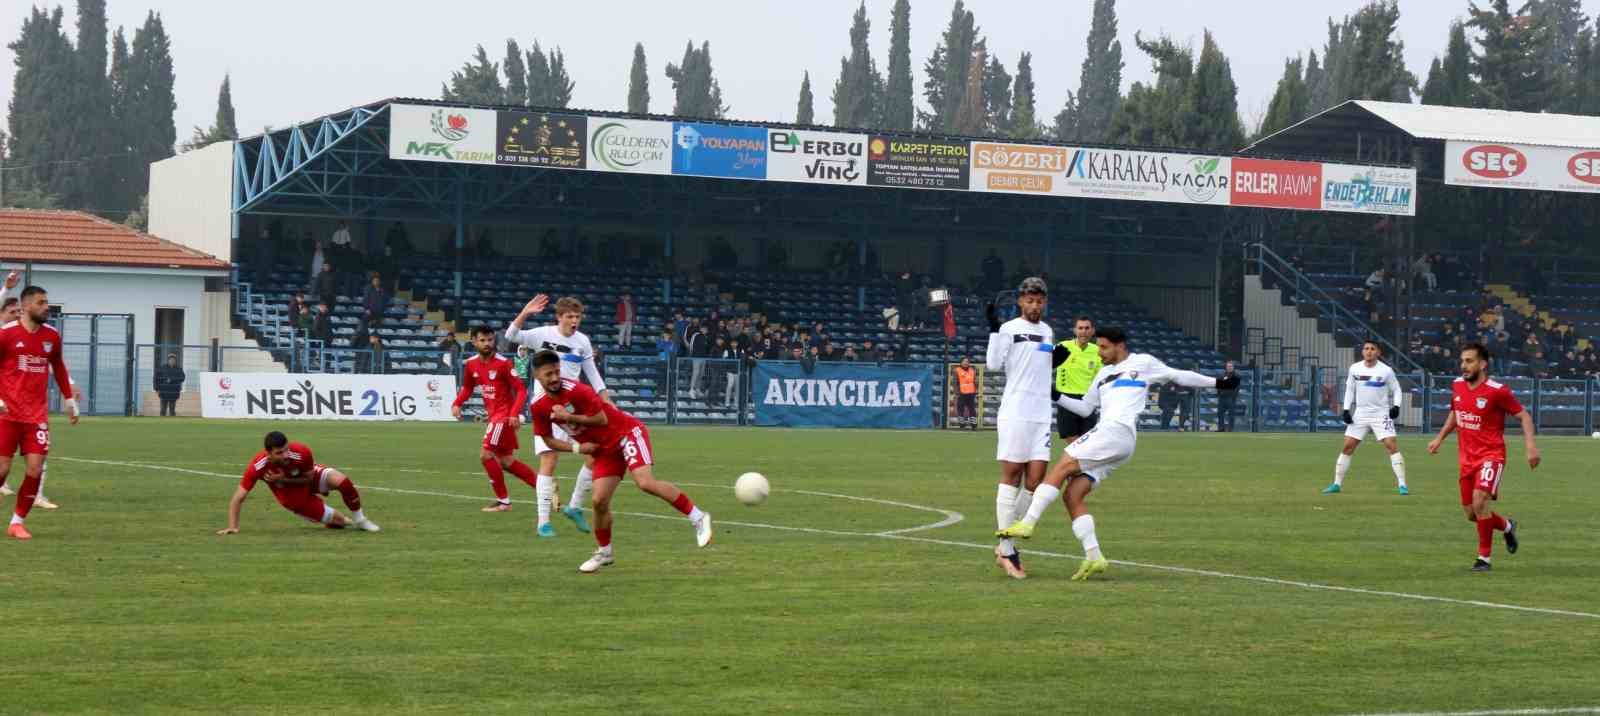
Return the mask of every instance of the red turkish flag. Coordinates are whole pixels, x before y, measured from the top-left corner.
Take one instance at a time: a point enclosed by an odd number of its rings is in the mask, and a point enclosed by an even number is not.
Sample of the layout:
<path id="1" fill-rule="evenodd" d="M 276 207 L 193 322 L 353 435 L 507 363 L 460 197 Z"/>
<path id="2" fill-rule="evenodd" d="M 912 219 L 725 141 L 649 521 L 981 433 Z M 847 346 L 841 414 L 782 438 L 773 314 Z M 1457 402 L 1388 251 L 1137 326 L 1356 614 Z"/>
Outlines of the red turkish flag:
<path id="1" fill-rule="evenodd" d="M 944 334 L 947 339 L 953 339 L 957 334 L 953 308 L 952 304 L 946 304 L 943 313 L 943 330 Z"/>

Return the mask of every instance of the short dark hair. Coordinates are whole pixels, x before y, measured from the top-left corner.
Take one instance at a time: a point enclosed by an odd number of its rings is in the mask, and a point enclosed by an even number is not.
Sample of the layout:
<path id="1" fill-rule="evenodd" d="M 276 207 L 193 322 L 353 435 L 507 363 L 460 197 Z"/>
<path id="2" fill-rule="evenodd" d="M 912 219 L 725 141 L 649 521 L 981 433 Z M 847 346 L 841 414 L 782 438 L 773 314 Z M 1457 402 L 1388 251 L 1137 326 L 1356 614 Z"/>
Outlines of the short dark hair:
<path id="1" fill-rule="evenodd" d="M 45 294 L 48 292 L 43 287 L 35 285 L 30 285 L 25 287 L 20 295 L 20 300 L 25 301 L 32 296 L 38 294 Z"/>
<path id="2" fill-rule="evenodd" d="M 1079 322 L 1089 322 L 1092 326 L 1094 322 L 1093 319 L 1086 315 L 1078 315 L 1074 320 L 1074 325 Z"/>
<path id="3" fill-rule="evenodd" d="M 548 365 L 560 363 L 561 359 L 560 355 L 554 351 L 550 350 L 541 350 L 532 357 L 531 366 L 536 370 Z"/>
<path id="4" fill-rule="evenodd" d="M 19 299 L 15 297 L 7 297 L 2 304 L 0 302 L 0 310 L 8 309 L 8 308 L 19 303 Z"/>
<path id="5" fill-rule="evenodd" d="M 1096 329 L 1095 338 L 1102 338 L 1115 345 L 1125 344 L 1127 339 L 1126 333 L 1121 327 L 1108 326 Z"/>
<path id="6" fill-rule="evenodd" d="M 496 329 L 486 324 L 480 324 L 473 327 L 470 331 L 470 335 L 475 336 L 483 334 L 492 334 L 496 333 Z"/>
<path id="7" fill-rule="evenodd" d="M 284 447 L 288 444 L 288 440 L 285 434 L 279 431 L 271 431 L 265 435 L 263 444 L 266 449 L 271 450 Z"/>
<path id="8" fill-rule="evenodd" d="M 1487 362 L 1492 358 L 1491 354 L 1489 350 L 1484 344 L 1476 342 L 1466 344 L 1462 348 L 1462 352 L 1473 351 L 1477 353 L 1480 360 Z"/>
<path id="9" fill-rule="evenodd" d="M 1371 345 L 1378 350 L 1381 355 L 1385 352 L 1384 348 L 1376 339 L 1368 339 L 1362 342 L 1363 349 L 1367 345 Z"/>

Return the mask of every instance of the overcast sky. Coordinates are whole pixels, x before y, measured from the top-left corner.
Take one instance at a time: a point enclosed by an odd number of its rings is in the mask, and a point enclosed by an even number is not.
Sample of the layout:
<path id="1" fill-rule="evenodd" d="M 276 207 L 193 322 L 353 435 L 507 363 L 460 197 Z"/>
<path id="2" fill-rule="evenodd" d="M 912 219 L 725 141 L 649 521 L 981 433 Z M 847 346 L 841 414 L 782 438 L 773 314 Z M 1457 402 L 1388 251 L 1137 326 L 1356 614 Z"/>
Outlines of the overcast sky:
<path id="1" fill-rule="evenodd" d="M 177 79 L 177 123 L 179 140 L 214 117 L 216 91 L 224 73 L 230 73 L 240 132 L 248 135 L 390 96 L 437 98 L 440 86 L 480 42 L 498 62 L 507 38 L 562 47 L 575 83 L 573 107 L 623 110 L 633 43 L 644 42 L 649 64 L 653 112 L 670 113 L 673 99 L 663 66 L 681 58 L 686 40 L 711 42 L 714 69 L 734 119 L 793 120 L 802 72 L 811 71 L 819 122 L 831 121 L 831 89 L 848 44 L 848 25 L 858 0 L 661 2 L 638 0 L 610 0 L 598 6 L 587 2 L 472 0 L 430 4 L 280 0 L 247 3 L 227 0 L 108 0 L 111 26 L 126 25 L 130 37 L 149 9 L 160 11 L 172 40 Z M 1322 46 L 1328 15 L 1354 13 L 1364 0 L 1227 0 L 1220 2 L 1121 0 L 1117 8 L 1125 61 L 1124 84 L 1151 78 L 1150 65 L 1132 43 L 1136 31 L 1147 37 L 1165 32 L 1198 48 L 1203 30 L 1209 29 L 1231 60 L 1243 122 L 1251 128 L 1265 112 L 1285 57 Z M 1076 91 L 1093 0 L 968 0 L 989 47 L 1013 72 L 1019 52 L 1032 52 L 1040 120 L 1047 120 L 1060 110 L 1068 89 Z M 1467 0 L 1401 0 L 1401 35 L 1410 69 L 1424 80 L 1430 60 L 1444 49 L 1449 21 L 1466 14 Z M 953 0 L 912 0 L 912 62 L 920 107 L 921 68 L 947 23 Z M 889 16 L 893 0 L 868 0 L 872 52 L 886 72 Z M 19 1 L 0 11 L 0 38 L 15 39 L 26 12 Z M 7 48 L 0 100 L 10 102 L 15 58 Z M 1600 0 L 1584 0 L 1586 13 L 1600 11 Z"/>

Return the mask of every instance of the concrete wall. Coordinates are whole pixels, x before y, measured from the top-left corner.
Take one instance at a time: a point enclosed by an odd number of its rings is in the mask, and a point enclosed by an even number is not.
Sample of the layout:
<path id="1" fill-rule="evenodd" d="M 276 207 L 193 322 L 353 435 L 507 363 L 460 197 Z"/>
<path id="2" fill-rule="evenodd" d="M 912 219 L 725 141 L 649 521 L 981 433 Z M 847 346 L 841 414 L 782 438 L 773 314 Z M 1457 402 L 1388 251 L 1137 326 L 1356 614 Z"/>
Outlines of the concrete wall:
<path id="1" fill-rule="evenodd" d="M 184 310 L 184 342 L 188 344 L 208 343 L 207 314 L 216 312 L 216 306 L 208 306 L 204 285 L 205 272 L 163 269 L 143 270 L 109 267 L 93 267 L 34 265 L 31 282 L 47 289 L 51 303 L 70 313 L 130 313 L 134 316 L 135 342 L 141 344 L 154 343 L 155 308 L 178 308 Z M 69 340 L 87 340 L 82 337 L 69 337 Z"/>
<path id="2" fill-rule="evenodd" d="M 237 260 L 231 254 L 231 206 L 234 141 L 224 141 L 153 163 L 150 167 L 149 212 L 148 233 L 228 261 Z"/>

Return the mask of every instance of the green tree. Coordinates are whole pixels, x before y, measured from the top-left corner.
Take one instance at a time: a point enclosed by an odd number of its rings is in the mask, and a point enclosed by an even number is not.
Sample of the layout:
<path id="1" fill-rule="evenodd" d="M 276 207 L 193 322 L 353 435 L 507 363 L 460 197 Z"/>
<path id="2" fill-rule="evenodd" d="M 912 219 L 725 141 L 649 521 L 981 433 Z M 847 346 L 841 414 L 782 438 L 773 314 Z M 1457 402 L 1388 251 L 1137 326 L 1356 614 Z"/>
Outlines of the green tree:
<path id="1" fill-rule="evenodd" d="M 879 124 L 884 130 L 912 130 L 915 115 L 909 41 L 910 6 L 908 0 L 895 0 L 891 15 L 888 72 L 883 100 L 882 116 Z"/>
<path id="2" fill-rule="evenodd" d="M 1042 136 L 1043 132 L 1037 120 L 1035 105 L 1035 88 L 1031 67 L 1031 53 L 1022 52 L 1017 63 L 1017 72 L 1012 93 L 1012 106 L 1010 136 L 1020 139 L 1033 139 Z"/>
<path id="3" fill-rule="evenodd" d="M 973 13 L 965 9 L 962 0 L 957 0 L 952 10 L 950 22 L 923 68 L 926 78 L 923 85 L 923 95 L 930 109 L 925 112 L 919 109 L 918 116 L 921 127 L 927 131 L 954 132 L 957 124 L 956 117 L 963 104 L 968 85 L 974 45 L 978 31 Z"/>
<path id="4" fill-rule="evenodd" d="M 630 73 L 627 101 L 627 111 L 636 114 L 648 114 L 650 98 L 648 73 L 645 53 L 642 43 L 636 43 Z"/>
<path id="5" fill-rule="evenodd" d="M 1542 52 L 1542 63 L 1551 83 L 1551 103 L 1546 109 L 1566 113 L 1576 113 L 1579 105 L 1580 65 L 1586 64 L 1587 58 L 1583 57 L 1584 48 L 1580 47 L 1581 36 L 1587 28 L 1588 18 L 1584 15 L 1581 0 L 1528 0 L 1522 11 L 1547 35 L 1547 43 Z"/>
<path id="6" fill-rule="evenodd" d="M 129 178 L 123 210 L 131 210 L 148 189 L 148 164 L 174 155 L 176 141 L 174 84 L 175 78 L 170 39 L 165 32 L 160 15 L 152 11 L 148 14 L 144 24 L 135 31 L 131 47 L 127 77 L 131 95 L 128 116 L 134 127 L 134 141 L 131 146 L 136 169 Z"/>
<path id="7" fill-rule="evenodd" d="M 548 53 L 549 79 L 547 88 L 548 106 L 560 108 L 566 108 L 570 106 L 575 83 L 571 78 L 567 70 L 563 51 L 559 47 Z"/>
<path id="8" fill-rule="evenodd" d="M 1123 66 L 1122 47 L 1117 37 L 1117 21 L 1114 0 L 1095 0 L 1084 60 L 1081 69 L 1079 89 L 1076 94 L 1070 94 L 1061 113 L 1056 117 L 1056 136 L 1065 141 L 1099 142 L 1105 138 L 1122 99 L 1121 88 Z"/>
<path id="9" fill-rule="evenodd" d="M 1259 137 L 1268 136 L 1291 126 L 1306 118 L 1309 96 L 1303 70 L 1304 60 L 1299 57 L 1286 61 L 1284 73 L 1279 81 L 1266 115 L 1258 132 Z"/>
<path id="10" fill-rule="evenodd" d="M 1490 9 L 1481 9 L 1474 2 L 1470 7 L 1471 18 L 1467 24 L 1479 32 L 1477 40 L 1480 48 L 1475 59 L 1474 70 L 1480 89 L 1484 108 L 1537 112 L 1548 106 L 1554 86 L 1553 78 L 1544 60 L 1551 40 L 1548 28 L 1533 22 L 1525 22 L 1511 13 L 1507 0 L 1492 0 Z"/>
<path id="11" fill-rule="evenodd" d="M 238 136 L 234 109 L 231 98 L 230 76 L 225 75 L 219 90 L 217 111 L 213 124 L 207 130 L 195 126 L 191 139 L 184 144 L 185 151 L 201 148 L 220 141 L 236 140 Z"/>
<path id="12" fill-rule="evenodd" d="M 1205 31 L 1203 37 L 1202 49 L 1192 77 L 1185 88 L 1178 119 L 1180 145 L 1216 152 L 1233 152 L 1244 145 L 1244 132 L 1238 116 L 1237 99 L 1237 86 L 1231 74 L 1231 64 L 1215 42 L 1210 32 Z"/>
<path id="13" fill-rule="evenodd" d="M 1013 78 L 996 57 L 990 56 L 981 76 L 984 108 L 986 117 L 983 133 L 999 136 L 1010 136 L 1013 125 L 1013 109 L 1012 86 Z"/>
<path id="14" fill-rule="evenodd" d="M 73 109 L 70 96 L 60 90 L 74 86 L 76 71 L 72 45 L 62 28 L 62 11 L 59 6 L 51 11 L 35 7 L 23 23 L 18 38 L 7 45 L 13 52 L 16 69 L 13 81 L 13 93 L 7 117 L 8 143 L 7 201 L 11 202 L 24 191 L 33 191 L 40 197 L 64 198 L 72 189 L 72 177 L 64 160 L 76 156 L 67 115 Z"/>
<path id="15" fill-rule="evenodd" d="M 800 88 L 795 119 L 796 124 L 805 125 L 814 124 L 814 98 L 809 77 L 809 72 L 805 72 Z"/>
<path id="16" fill-rule="evenodd" d="M 113 36 L 109 75 L 108 80 L 110 100 L 109 115 L 113 128 L 112 141 L 111 171 L 107 175 L 107 198 L 117 206 L 128 205 L 136 196 L 130 188 L 134 176 L 140 169 L 132 152 L 138 130 L 130 117 L 134 93 L 129 81 L 131 58 L 129 45 L 123 28 L 119 26 Z"/>
<path id="17" fill-rule="evenodd" d="M 880 98 L 883 81 L 876 68 L 869 46 L 870 25 L 863 2 L 854 13 L 849 33 L 850 43 L 849 55 L 841 59 L 841 69 L 832 94 L 834 114 L 833 124 L 840 127 L 874 127 L 881 115 Z"/>
<path id="18" fill-rule="evenodd" d="M 1429 77 L 1422 90 L 1422 104 L 1474 107 L 1478 106 L 1478 92 L 1472 76 L 1472 51 L 1467 39 L 1464 24 L 1454 21 L 1451 26 L 1445 56 L 1441 59 L 1436 59 L 1430 67 Z"/>
<path id="19" fill-rule="evenodd" d="M 988 114 L 984 94 L 984 79 L 987 63 L 986 41 L 980 39 L 972 46 L 971 55 L 967 63 L 967 79 L 962 92 L 962 101 L 952 119 L 951 133 L 964 135 L 979 135 L 987 132 Z"/>
<path id="20" fill-rule="evenodd" d="M 1154 84 L 1134 83 L 1113 119 L 1106 139 L 1110 142 L 1151 146 L 1175 146 L 1183 142 L 1183 137 L 1177 125 L 1187 94 L 1187 88 L 1194 75 L 1193 51 L 1178 46 L 1165 36 L 1155 41 L 1145 41 L 1136 34 L 1135 45 L 1151 59 L 1156 77 Z"/>
<path id="21" fill-rule="evenodd" d="M 552 83 L 552 69 L 547 55 L 536 40 L 531 50 L 527 51 L 525 63 L 526 68 L 527 104 L 533 107 L 550 107 L 553 100 Z"/>
<path id="22" fill-rule="evenodd" d="M 1576 53 L 1577 63 L 1575 74 L 1577 82 L 1574 92 L 1578 98 L 1575 111 L 1579 114 L 1590 115 L 1600 115 L 1600 17 L 1596 17 L 1596 28 L 1587 28 L 1580 34 L 1579 47 Z"/>
<path id="23" fill-rule="evenodd" d="M 675 96 L 673 113 L 680 116 L 710 119 L 724 118 L 728 109 L 723 103 L 722 93 L 714 75 L 708 42 L 703 42 L 700 48 L 696 48 L 691 40 L 686 46 L 682 61 L 678 64 L 669 63 L 666 68 L 666 75 L 672 82 Z"/>
<path id="24" fill-rule="evenodd" d="M 482 45 L 478 45 L 474 57 L 465 63 L 460 70 L 453 73 L 448 85 L 442 88 L 442 100 L 471 104 L 486 104 L 491 105 L 505 103 L 506 93 L 499 78 L 500 72 L 499 65 L 490 62 Z"/>
<path id="25" fill-rule="evenodd" d="M 108 191 L 115 182 L 112 178 L 113 154 L 116 143 L 116 128 L 108 122 L 111 100 L 107 74 L 108 35 L 105 0 L 77 0 L 76 82 L 70 87 L 72 108 L 66 120 L 75 136 L 75 153 L 93 160 L 72 165 L 72 189 L 66 198 L 75 206 L 104 210 L 113 215 L 129 207 L 111 205 Z"/>
<path id="26" fill-rule="evenodd" d="M 504 103 L 515 105 L 528 105 L 528 95 L 527 70 L 520 47 L 514 39 L 507 38 L 505 56 L 503 63 L 503 69 L 506 79 L 504 87 Z"/>

